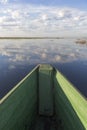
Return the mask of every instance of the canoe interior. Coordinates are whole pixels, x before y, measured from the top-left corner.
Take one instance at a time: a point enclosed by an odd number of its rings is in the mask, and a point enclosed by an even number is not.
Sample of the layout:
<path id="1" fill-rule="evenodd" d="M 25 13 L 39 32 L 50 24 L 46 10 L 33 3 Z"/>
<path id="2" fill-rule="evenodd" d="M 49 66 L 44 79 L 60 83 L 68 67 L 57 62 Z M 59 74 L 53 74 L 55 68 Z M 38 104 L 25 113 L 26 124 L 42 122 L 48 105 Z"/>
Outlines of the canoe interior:
<path id="1" fill-rule="evenodd" d="M 35 68 L 19 83 L 4 97 L 1 99 L 0 104 L 0 130 L 87 130 L 87 102 L 85 99 L 63 75 L 57 70 L 51 66 L 49 65 L 40 65 Z"/>

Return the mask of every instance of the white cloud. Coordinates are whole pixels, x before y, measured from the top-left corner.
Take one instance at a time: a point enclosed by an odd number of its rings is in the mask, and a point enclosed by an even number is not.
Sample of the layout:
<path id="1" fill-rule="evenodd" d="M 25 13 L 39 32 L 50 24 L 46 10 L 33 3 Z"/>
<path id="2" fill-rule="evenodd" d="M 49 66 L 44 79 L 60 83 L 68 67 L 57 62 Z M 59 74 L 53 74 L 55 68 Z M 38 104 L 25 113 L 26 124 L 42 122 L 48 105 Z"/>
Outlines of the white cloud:
<path id="1" fill-rule="evenodd" d="M 0 0 L 0 3 L 3 3 L 5 4 L 9 1 L 7 0 Z"/>
<path id="2" fill-rule="evenodd" d="M 21 36 L 33 36 L 33 35 L 37 36 L 41 35 L 39 36 L 47 35 L 51 36 L 68 35 L 75 35 L 74 33 L 76 30 L 78 35 L 83 33 L 83 34 L 87 32 L 87 12 L 78 10 L 76 9 L 71 8 L 67 8 L 47 7 L 43 6 L 25 5 L 26 6 L 18 5 L 14 5 L 13 8 L 11 4 L 8 4 L 10 5 L 0 8 L 0 27 L 2 34 L 0 34 L 0 36 L 6 35 Z"/>
<path id="3" fill-rule="evenodd" d="M 12 18 L 19 18 L 20 16 L 19 11 L 15 10 L 16 11 L 11 12 L 12 16 Z"/>
<path id="4" fill-rule="evenodd" d="M 47 14 L 43 14 L 45 15 L 42 15 L 42 20 L 47 20 L 48 18 Z"/>
<path id="5" fill-rule="evenodd" d="M 0 22 L 1 24 L 5 21 L 6 17 L 7 16 L 2 16 L 4 17 L 0 17 Z"/>

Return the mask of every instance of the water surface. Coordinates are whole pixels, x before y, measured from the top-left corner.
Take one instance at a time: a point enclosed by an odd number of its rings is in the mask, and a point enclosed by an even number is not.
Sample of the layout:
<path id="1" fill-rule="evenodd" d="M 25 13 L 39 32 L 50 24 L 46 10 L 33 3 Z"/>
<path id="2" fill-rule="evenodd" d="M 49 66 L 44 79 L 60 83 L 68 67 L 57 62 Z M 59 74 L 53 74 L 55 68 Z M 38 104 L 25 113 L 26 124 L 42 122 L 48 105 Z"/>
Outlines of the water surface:
<path id="1" fill-rule="evenodd" d="M 76 44 L 75 41 L 76 39 L 72 38 L 74 39 L 38 39 L 16 40 L 0 40 L 0 83 L 0 98 L 1 98 L 13 87 L 31 70 L 34 66 L 40 63 L 49 63 L 56 67 L 57 68 L 70 80 L 72 84 L 74 84 L 84 96 L 87 97 L 87 45 Z"/>

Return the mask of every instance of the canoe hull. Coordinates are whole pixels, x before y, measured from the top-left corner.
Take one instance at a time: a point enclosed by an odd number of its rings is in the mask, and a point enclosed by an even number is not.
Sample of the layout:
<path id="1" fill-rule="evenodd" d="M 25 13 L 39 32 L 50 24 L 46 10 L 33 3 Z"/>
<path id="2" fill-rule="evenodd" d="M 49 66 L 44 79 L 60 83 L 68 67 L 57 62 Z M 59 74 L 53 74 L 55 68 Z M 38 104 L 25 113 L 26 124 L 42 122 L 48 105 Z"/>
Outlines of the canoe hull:
<path id="1" fill-rule="evenodd" d="M 87 110 L 87 103 L 85 99 L 83 97 L 74 87 L 59 71 L 52 67 L 48 65 L 39 65 L 30 72 L 25 78 L 8 93 L 0 102 L 1 103 L 0 108 L 0 130 L 26 130 L 30 129 L 33 124 L 38 118 L 38 116 L 46 116 L 52 118 L 54 117 L 56 121 L 56 130 L 59 126 L 61 130 L 86 130 L 87 128 L 87 114 L 86 116 Z M 41 85 L 41 88 L 44 84 L 45 86 L 45 92 L 47 87 L 48 94 L 47 92 L 46 96 L 44 92 L 44 100 L 43 98 L 41 93 L 43 92 L 43 88 L 42 87 L 39 91 Z M 46 111 L 49 107 L 50 108 L 48 112 Z M 43 101 L 47 99 L 47 101 L 46 103 Z M 42 102 L 44 102 L 44 106 L 43 107 Z M 49 100 L 51 102 L 47 103 Z M 38 98 L 42 98 L 41 100 Z M 45 84 L 47 83 L 48 85 Z"/>

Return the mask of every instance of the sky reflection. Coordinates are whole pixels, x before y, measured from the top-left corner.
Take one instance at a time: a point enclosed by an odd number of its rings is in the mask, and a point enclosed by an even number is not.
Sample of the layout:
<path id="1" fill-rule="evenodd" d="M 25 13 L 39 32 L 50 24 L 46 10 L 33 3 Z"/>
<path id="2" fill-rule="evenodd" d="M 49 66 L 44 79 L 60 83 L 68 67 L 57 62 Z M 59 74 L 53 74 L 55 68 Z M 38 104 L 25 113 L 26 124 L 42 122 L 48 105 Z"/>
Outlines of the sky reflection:
<path id="1" fill-rule="evenodd" d="M 77 45 L 73 42 L 75 41 L 70 39 L 67 40 L 63 39 L 57 40 L 49 40 L 45 39 L 47 40 L 15 40 L 1 41 L 0 48 L 0 60 L 2 61 L 3 59 L 12 64 L 24 64 L 25 62 L 31 64 L 43 63 L 43 62 L 48 63 L 63 62 L 61 63 L 69 62 L 77 60 L 83 60 L 87 59 L 87 46 Z"/>
<path id="2" fill-rule="evenodd" d="M 55 65 L 60 64 L 65 65 L 63 64 L 68 64 L 73 63 L 79 61 L 80 63 L 80 65 L 87 67 L 87 45 L 83 45 L 77 44 L 75 43 L 75 39 L 52 39 L 42 39 L 44 40 L 38 39 L 32 39 L 28 40 L 0 40 L 0 69 L 1 73 L 0 78 L 0 93 L 1 97 L 6 93 L 29 72 L 30 68 L 33 68 L 30 66 L 33 66 L 40 63 L 49 63 Z M 67 75 L 66 72 L 65 75 Z M 60 70 L 62 70 L 61 68 Z M 11 80 L 10 78 L 11 76 Z"/>

